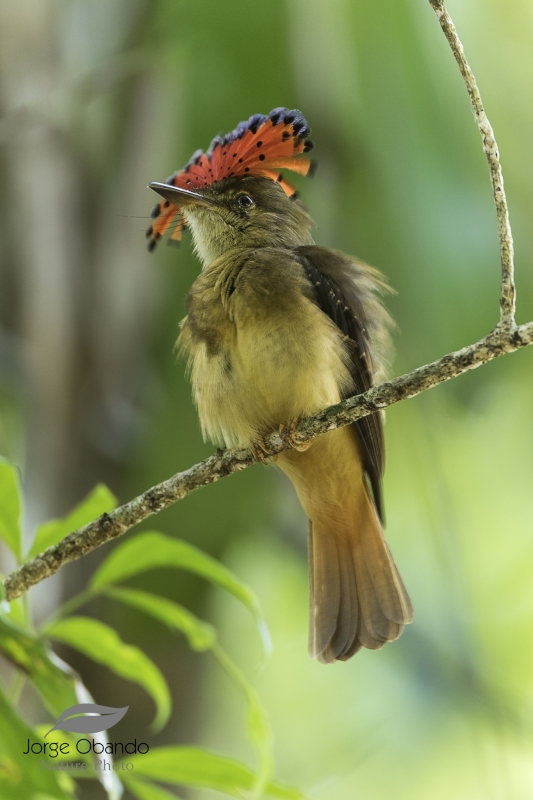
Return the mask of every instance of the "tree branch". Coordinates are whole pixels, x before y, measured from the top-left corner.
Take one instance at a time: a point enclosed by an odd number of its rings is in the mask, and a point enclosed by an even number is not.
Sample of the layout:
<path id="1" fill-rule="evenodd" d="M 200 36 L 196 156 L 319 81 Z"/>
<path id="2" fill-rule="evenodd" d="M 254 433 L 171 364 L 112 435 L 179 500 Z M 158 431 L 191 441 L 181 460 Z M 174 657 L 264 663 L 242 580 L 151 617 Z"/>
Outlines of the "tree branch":
<path id="1" fill-rule="evenodd" d="M 485 113 L 474 77 L 464 56 L 463 48 L 452 21 L 441 0 L 429 0 L 436 13 L 459 66 L 469 94 L 489 165 L 498 221 L 502 270 L 500 306 L 500 322 L 493 331 L 480 341 L 406 374 L 372 388 L 363 394 L 350 398 L 302 421 L 292 435 L 296 442 L 304 442 L 422 392 L 502 355 L 533 344 L 533 321 L 517 327 L 514 322 L 515 292 L 513 269 L 513 245 L 498 151 L 493 132 Z M 155 486 L 123 506 L 70 534 L 60 542 L 23 565 L 5 579 L 4 584 L 7 600 L 13 600 L 33 586 L 56 572 L 65 564 L 79 558 L 105 543 L 121 535 L 141 521 L 178 501 L 194 490 L 248 467 L 257 460 L 250 451 L 241 448 L 217 452 L 204 461 Z M 273 433 L 265 439 L 266 454 L 273 457 L 291 446 L 280 433 Z"/>
<path id="2" fill-rule="evenodd" d="M 249 450 L 234 449 L 217 452 L 205 460 L 157 485 L 119 508 L 70 534 L 59 543 L 31 560 L 7 577 L 4 583 L 7 599 L 12 600 L 24 593 L 27 589 L 58 571 L 64 564 L 77 559 L 124 533 L 139 522 L 179 501 L 193 491 L 249 466 L 257 460 Z M 326 409 L 300 423 L 292 435 L 297 442 L 305 442 L 334 429 L 347 425 L 362 417 L 411 397 L 502 355 L 533 344 L 533 322 L 506 331 L 498 327 L 482 340 L 431 363 Z M 265 439 L 265 453 L 273 457 L 292 446 L 278 433 L 273 433 Z"/>
<path id="3" fill-rule="evenodd" d="M 515 321 L 515 310 L 516 294 L 514 280 L 514 249 L 499 153 L 493 130 L 485 112 L 475 78 L 465 56 L 463 47 L 451 18 L 442 0 L 429 0 L 437 16 L 459 67 L 470 98 L 474 114 L 482 139 L 484 152 L 488 161 L 497 216 L 500 245 L 501 265 L 500 325 L 512 328 Z"/>

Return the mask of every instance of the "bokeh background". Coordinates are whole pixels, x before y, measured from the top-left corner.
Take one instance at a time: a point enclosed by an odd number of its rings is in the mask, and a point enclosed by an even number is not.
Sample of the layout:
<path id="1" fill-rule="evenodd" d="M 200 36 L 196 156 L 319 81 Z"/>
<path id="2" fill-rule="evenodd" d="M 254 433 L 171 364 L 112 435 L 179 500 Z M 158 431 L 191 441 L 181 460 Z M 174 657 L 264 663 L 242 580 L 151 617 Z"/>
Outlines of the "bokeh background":
<path id="1" fill-rule="evenodd" d="M 487 168 L 460 74 L 426 0 L 275 0 L 245 3 L 235 0 L 0 0 L 0 315 L 0 452 L 21 466 L 27 500 L 26 527 L 64 513 L 101 480 L 124 500 L 206 456 L 184 372 L 173 351 L 186 293 L 198 270 L 190 243 L 146 253 L 144 234 L 155 198 L 145 186 L 183 166 L 193 151 L 255 112 L 267 113 L 277 105 L 301 108 L 312 126 L 319 168 L 313 181 L 301 180 L 298 188 L 317 223 L 316 242 L 345 250 L 382 269 L 397 292 L 387 303 L 397 322 L 395 374 L 406 371 L 483 336 L 498 320 L 499 244 Z M 533 347 L 486 366 L 387 411 L 388 465 L 385 484 L 389 541 L 414 602 L 416 619 L 396 644 L 329 668 L 307 659 L 306 522 L 289 485 L 275 469 L 258 466 L 199 491 L 145 526 L 185 538 L 220 558 L 253 586 L 264 604 L 274 643 L 273 656 L 264 664 L 252 624 L 236 603 L 191 576 L 164 570 L 142 576 L 134 584 L 172 597 L 220 626 L 224 643 L 256 685 L 271 716 L 275 734 L 276 773 L 315 800 L 389 799 L 524 800 L 533 796 Z M 515 238 L 520 321 L 532 320 L 533 180 L 533 8 L 529 0 L 449 0 L 499 143 Z M 116 625 L 125 641 L 141 645 L 164 670 L 175 698 L 172 722 L 152 743 L 198 743 L 254 763 L 244 732 L 242 699 L 208 655 L 190 653 L 184 642 L 153 622 L 100 601 L 84 610 Z M 97 702 L 131 706 L 127 728 L 145 732 L 153 711 L 142 691 L 71 651 L 60 651 L 81 672 Z M 31 592 L 38 619 L 85 584 L 102 555 L 96 552 Z M 86 785 L 81 796 L 99 798 L 100 787 Z M 28 716 L 41 714 L 27 698 Z"/>

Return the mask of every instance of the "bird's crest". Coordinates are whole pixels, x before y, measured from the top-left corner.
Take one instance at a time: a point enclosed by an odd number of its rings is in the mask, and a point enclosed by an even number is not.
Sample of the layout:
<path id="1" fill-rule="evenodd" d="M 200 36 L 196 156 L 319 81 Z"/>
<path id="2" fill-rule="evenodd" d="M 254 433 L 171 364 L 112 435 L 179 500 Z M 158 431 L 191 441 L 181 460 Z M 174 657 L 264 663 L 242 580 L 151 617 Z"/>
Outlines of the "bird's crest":
<path id="1" fill-rule="evenodd" d="M 267 116 L 256 113 L 222 138 L 218 136 L 213 139 L 206 153 L 197 151 L 184 168 L 167 179 L 164 183 L 195 191 L 229 177 L 250 175 L 266 177 L 278 182 L 288 196 L 295 197 L 296 191 L 279 170 L 286 169 L 304 175 L 308 174 L 312 164 L 310 157 L 297 157 L 312 150 L 314 144 L 307 138 L 311 130 L 300 111 L 277 107 Z M 175 223 L 170 239 L 176 241 L 181 239 L 184 222 L 179 208 L 167 200 L 163 200 L 154 207 L 151 215 L 154 220 L 146 235 L 149 240 L 148 249 L 152 251 L 161 237 L 165 234 L 173 222 Z"/>

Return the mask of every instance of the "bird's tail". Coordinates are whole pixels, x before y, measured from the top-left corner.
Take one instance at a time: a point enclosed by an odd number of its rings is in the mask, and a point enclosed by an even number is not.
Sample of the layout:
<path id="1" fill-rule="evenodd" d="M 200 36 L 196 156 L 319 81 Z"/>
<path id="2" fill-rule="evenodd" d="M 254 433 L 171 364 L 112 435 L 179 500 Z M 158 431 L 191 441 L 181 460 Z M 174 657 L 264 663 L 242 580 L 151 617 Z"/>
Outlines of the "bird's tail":
<path id="1" fill-rule="evenodd" d="M 309 647 L 311 656 L 324 663 L 348 659 L 362 647 L 377 649 L 399 637 L 405 624 L 411 622 L 413 613 L 410 600 L 386 542 L 380 521 L 363 477 L 358 450 L 351 430 L 340 429 L 319 438 L 306 453 L 291 451 L 278 459 L 279 466 L 290 476 L 309 519 L 310 621 Z"/>

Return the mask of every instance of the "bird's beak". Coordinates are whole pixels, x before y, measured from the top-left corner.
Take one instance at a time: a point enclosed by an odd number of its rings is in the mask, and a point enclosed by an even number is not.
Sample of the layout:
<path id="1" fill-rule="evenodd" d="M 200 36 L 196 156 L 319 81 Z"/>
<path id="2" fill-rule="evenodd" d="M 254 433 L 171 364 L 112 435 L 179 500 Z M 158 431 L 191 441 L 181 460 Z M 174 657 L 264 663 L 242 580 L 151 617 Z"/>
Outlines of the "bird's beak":
<path id="1" fill-rule="evenodd" d="M 177 187 L 168 184 L 156 182 L 151 182 L 148 187 L 152 189 L 175 206 L 182 208 L 186 206 L 199 205 L 210 207 L 221 207 L 220 203 L 200 193 Z"/>

